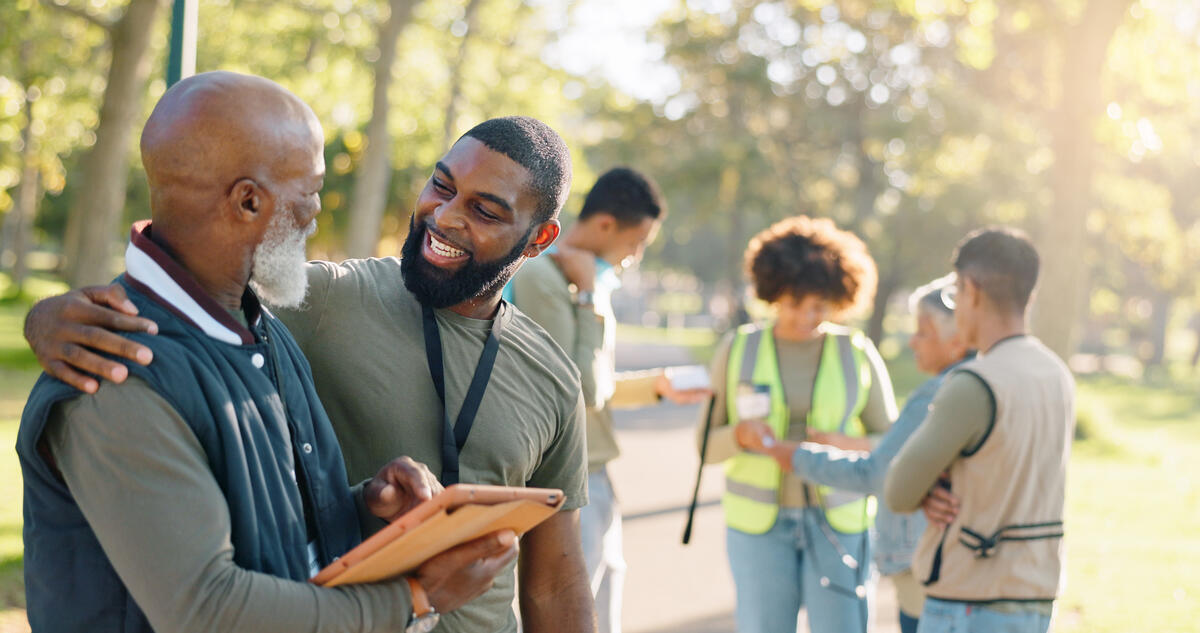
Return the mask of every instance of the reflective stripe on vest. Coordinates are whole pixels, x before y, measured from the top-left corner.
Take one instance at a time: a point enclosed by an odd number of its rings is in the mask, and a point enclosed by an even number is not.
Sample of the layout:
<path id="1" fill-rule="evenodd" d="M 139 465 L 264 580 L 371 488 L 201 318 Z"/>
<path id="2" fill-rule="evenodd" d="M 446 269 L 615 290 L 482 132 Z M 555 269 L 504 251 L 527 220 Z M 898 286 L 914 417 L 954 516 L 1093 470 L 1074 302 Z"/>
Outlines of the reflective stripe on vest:
<path id="1" fill-rule="evenodd" d="M 808 425 L 815 430 L 840 433 L 850 436 L 862 436 L 866 432 L 859 418 L 869 392 L 871 377 L 859 333 L 834 331 L 836 327 L 826 325 L 821 327 L 826 336 L 814 385 L 813 402 L 808 418 Z M 731 346 L 727 371 L 727 415 L 731 425 L 737 425 L 736 403 L 739 390 L 752 389 L 754 385 L 767 385 L 770 391 L 771 409 L 766 421 L 777 437 L 786 437 L 790 421 L 771 328 L 745 326 L 738 331 Z M 783 475 L 782 470 L 772 458 L 742 451 L 726 462 L 726 490 L 722 500 L 728 525 L 745 533 L 760 534 L 770 529 L 778 514 L 778 494 Z M 818 503 L 824 507 L 827 520 L 837 530 L 848 533 L 860 533 L 868 528 L 875 514 L 875 500 L 858 493 L 817 486 Z"/>

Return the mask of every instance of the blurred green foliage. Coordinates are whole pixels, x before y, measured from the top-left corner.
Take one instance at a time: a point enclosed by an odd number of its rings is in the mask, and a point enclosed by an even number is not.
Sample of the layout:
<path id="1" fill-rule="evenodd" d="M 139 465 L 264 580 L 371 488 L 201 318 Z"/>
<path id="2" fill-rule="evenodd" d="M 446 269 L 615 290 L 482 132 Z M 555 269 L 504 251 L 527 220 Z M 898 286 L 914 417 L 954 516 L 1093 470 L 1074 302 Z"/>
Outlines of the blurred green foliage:
<path id="1" fill-rule="evenodd" d="M 1076 318 L 1086 354 L 1125 354 L 1143 363 L 1159 364 L 1197 306 L 1200 235 L 1200 96 L 1200 10 L 1188 0 L 927 1 L 923 0 L 695 0 L 670 3 L 644 36 L 660 53 L 651 101 L 633 99 L 597 73 L 572 76 L 560 46 L 562 19 L 578 8 L 553 0 L 476 0 L 470 17 L 467 0 L 416 2 L 411 20 L 401 33 L 390 98 L 391 177 L 377 253 L 397 254 L 413 201 L 432 164 L 459 133 L 484 118 L 517 112 L 542 118 L 561 131 L 575 154 L 575 186 L 565 217 L 568 222 L 595 175 L 615 164 L 631 164 L 660 180 L 672 211 L 643 267 L 684 271 L 733 299 L 742 293 L 741 254 L 749 237 L 777 219 L 799 213 L 828 216 L 864 237 L 880 266 L 880 296 L 865 324 L 879 338 L 896 294 L 947 271 L 952 245 L 968 230 L 989 223 L 1015 224 L 1042 238 L 1060 210 L 1053 194 L 1057 166 L 1081 157 L 1056 156 L 1051 141 L 1061 124 L 1053 113 L 1065 87 L 1064 38 L 1092 9 L 1123 9 L 1096 81 L 1104 103 L 1085 124 L 1095 142 L 1084 246 L 1070 258 L 1085 268 L 1086 305 Z M 356 172 L 363 155 L 378 45 L 375 28 L 389 14 L 386 0 L 202 0 L 199 10 L 198 71 L 220 68 L 260 74 L 282 82 L 311 104 L 326 127 L 328 175 L 314 255 L 336 257 L 341 253 Z M 68 207 L 81 195 L 75 174 L 82 154 L 93 143 L 110 44 L 98 22 L 119 15 L 127 0 L 14 0 L 0 6 L 0 35 L 0 215 L 9 212 L 20 180 L 26 99 L 31 105 L 41 191 L 34 242 L 43 249 L 58 253 Z M 135 151 L 126 207 L 128 221 L 148 215 L 148 198 Z M 167 33 L 165 17 L 155 28 L 151 65 L 163 68 Z M 166 88 L 158 69 L 143 100 L 145 113 Z M 592 56 L 603 57 L 610 43 L 596 40 Z"/>

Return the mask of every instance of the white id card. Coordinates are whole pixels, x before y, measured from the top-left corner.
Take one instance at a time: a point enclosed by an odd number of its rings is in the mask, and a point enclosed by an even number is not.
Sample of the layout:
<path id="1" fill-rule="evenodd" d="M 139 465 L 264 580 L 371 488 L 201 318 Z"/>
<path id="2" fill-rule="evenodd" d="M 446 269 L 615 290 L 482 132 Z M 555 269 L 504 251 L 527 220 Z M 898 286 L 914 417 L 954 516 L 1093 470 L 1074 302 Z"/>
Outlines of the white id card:
<path id="1" fill-rule="evenodd" d="M 771 407 L 770 389 L 765 385 L 741 385 L 735 403 L 738 416 L 741 420 L 764 420 L 769 416 Z"/>

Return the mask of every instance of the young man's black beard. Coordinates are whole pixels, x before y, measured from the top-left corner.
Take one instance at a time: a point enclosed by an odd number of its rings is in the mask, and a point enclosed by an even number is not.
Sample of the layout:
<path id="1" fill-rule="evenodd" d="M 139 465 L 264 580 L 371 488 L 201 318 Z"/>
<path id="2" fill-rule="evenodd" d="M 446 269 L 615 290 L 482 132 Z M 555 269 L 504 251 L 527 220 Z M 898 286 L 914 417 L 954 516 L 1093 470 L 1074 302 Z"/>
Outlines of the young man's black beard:
<path id="1" fill-rule="evenodd" d="M 425 224 L 417 226 L 414 219 L 410 217 L 410 230 L 402 248 L 401 269 L 406 288 L 415 295 L 420 303 L 438 309 L 446 308 L 480 296 L 499 291 L 519 268 L 521 257 L 533 228 L 533 224 L 508 254 L 492 262 L 478 262 L 472 255 L 458 272 L 449 274 L 426 261 L 421 253 L 427 231 Z"/>

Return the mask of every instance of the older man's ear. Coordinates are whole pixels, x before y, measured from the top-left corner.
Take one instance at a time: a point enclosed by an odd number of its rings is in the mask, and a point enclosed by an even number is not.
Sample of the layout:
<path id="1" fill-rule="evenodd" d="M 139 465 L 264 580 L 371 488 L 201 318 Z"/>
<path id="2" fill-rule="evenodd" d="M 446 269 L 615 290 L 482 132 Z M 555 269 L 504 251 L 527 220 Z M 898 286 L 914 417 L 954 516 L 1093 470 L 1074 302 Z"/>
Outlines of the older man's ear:
<path id="1" fill-rule="evenodd" d="M 267 196 L 258 183 L 249 178 L 243 178 L 235 182 L 228 195 L 228 207 L 234 211 L 236 220 L 244 222 L 255 222 L 261 217 L 261 213 L 268 204 Z"/>

